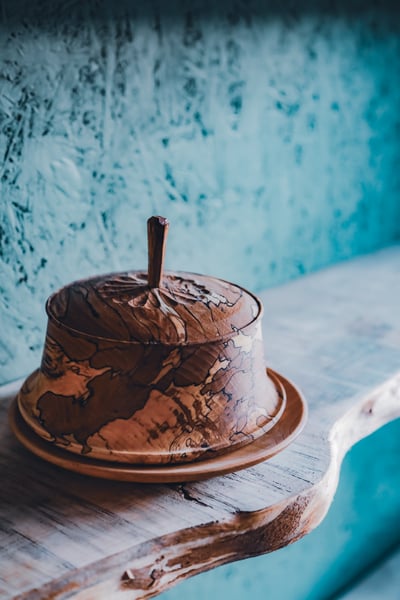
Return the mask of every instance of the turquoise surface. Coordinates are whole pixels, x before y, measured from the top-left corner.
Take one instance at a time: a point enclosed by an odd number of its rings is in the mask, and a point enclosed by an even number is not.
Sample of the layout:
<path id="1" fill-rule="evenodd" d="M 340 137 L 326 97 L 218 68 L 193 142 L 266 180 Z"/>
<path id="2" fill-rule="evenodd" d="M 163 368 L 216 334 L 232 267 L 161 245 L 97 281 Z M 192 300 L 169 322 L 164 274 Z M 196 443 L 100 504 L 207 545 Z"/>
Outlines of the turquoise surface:
<path id="1" fill-rule="evenodd" d="M 227 565 L 187 580 L 159 596 L 160 600 L 202 600 L 206 598 L 267 600 L 333 600 L 346 587 L 373 567 L 376 561 L 400 543 L 400 420 L 397 420 L 363 440 L 352 449 L 343 462 L 337 494 L 327 516 L 319 527 L 296 543 L 271 554 Z"/>
<path id="2" fill-rule="evenodd" d="M 0 383 L 24 375 L 38 365 L 45 329 L 44 301 L 51 292 L 73 279 L 108 271 L 146 266 L 145 220 L 152 212 L 170 217 L 171 229 L 167 260 L 169 268 L 200 271 L 231 279 L 256 291 L 342 259 L 388 244 L 400 234 L 400 151 L 399 18 L 388 3 L 342 2 L 228 2 L 42 1 L 4 0 L 0 14 L 0 305 L 1 309 Z"/>

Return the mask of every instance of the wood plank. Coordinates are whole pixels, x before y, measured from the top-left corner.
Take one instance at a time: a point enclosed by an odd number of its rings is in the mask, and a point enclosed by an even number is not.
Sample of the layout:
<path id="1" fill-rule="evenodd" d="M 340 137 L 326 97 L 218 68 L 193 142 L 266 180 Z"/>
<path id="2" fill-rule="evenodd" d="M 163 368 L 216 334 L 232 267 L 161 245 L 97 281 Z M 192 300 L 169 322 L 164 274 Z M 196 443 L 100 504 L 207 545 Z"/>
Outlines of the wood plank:
<path id="1" fill-rule="evenodd" d="M 268 364 L 298 383 L 309 402 L 310 416 L 305 430 L 294 444 L 269 461 L 243 471 L 193 484 L 143 485 L 96 480 L 65 472 L 32 456 L 10 434 L 6 418 L 7 407 L 16 389 L 10 386 L 3 391 L 0 420 L 2 445 L 0 451 L 0 544 L 2 548 L 0 571 L 0 594 L 2 598 L 102 598 L 149 598 L 182 579 L 224 563 L 271 551 L 299 539 L 319 523 L 330 506 L 336 488 L 343 456 L 354 443 L 400 415 L 400 247 L 396 246 L 309 276 L 261 294 L 265 305 L 264 336 Z"/>

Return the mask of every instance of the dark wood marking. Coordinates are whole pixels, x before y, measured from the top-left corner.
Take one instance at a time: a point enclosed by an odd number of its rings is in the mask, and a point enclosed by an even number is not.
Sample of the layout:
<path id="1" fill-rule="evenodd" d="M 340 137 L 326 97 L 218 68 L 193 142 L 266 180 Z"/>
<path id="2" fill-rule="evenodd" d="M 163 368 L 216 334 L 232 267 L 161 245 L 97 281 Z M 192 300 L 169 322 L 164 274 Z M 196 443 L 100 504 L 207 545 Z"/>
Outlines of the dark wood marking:
<path id="1" fill-rule="evenodd" d="M 305 402 L 298 390 L 281 375 L 269 370 L 269 375 L 274 382 L 281 398 L 286 402 L 282 416 L 276 415 L 277 423 L 273 429 L 253 442 L 233 449 L 229 452 L 217 455 L 205 443 L 205 450 L 209 450 L 208 455 L 200 460 L 188 463 L 153 465 L 136 465 L 96 460 L 87 456 L 74 455 L 50 444 L 35 434 L 22 418 L 18 409 L 17 402 L 14 402 L 10 410 L 10 424 L 17 438 L 33 453 L 58 466 L 80 473 L 114 480 L 150 483 L 167 483 L 183 481 L 195 481 L 227 473 L 248 467 L 270 458 L 287 446 L 298 436 L 308 418 Z M 184 413 L 188 411 L 187 406 L 181 405 Z M 188 429 L 195 430 L 189 422 Z M 212 421 L 211 425 L 215 430 L 216 424 Z"/>
<path id="2" fill-rule="evenodd" d="M 63 288 L 49 299 L 47 306 L 50 321 L 54 321 L 67 328 L 80 334 L 88 334 L 96 339 L 100 337 L 120 341 L 126 341 L 174 343 L 201 343 L 231 335 L 235 329 L 241 329 L 251 323 L 261 310 L 257 299 L 237 286 L 215 278 L 189 273 L 165 273 L 162 288 L 148 288 L 146 272 L 132 271 L 123 273 L 117 273 L 75 282 Z"/>
<path id="3" fill-rule="evenodd" d="M 271 428 L 283 406 L 276 389 L 265 373 L 261 328 L 262 307 L 258 298 L 238 286 L 216 278 L 188 273 L 162 273 L 168 222 L 163 217 L 151 217 L 148 224 L 149 270 L 109 274 L 71 283 L 53 295 L 47 303 L 48 325 L 45 345 L 40 369 L 21 391 L 18 400 L 21 414 L 38 435 L 70 451 L 105 460 L 146 464 L 185 462 L 201 459 L 212 453 L 224 453 L 255 440 Z"/>
<path id="4" fill-rule="evenodd" d="M 264 367 L 263 350 L 256 322 L 251 333 L 235 336 L 226 342 L 184 346 L 166 346 L 162 344 L 128 344 L 99 340 L 96 351 L 86 354 L 84 360 L 76 360 L 68 331 L 49 325 L 44 358 L 40 369 L 29 386 L 24 386 L 19 395 L 19 403 L 22 414 L 38 434 L 74 452 L 83 452 L 102 459 L 149 463 L 156 462 L 177 462 L 197 459 L 209 452 L 224 452 L 255 439 L 272 427 L 271 415 L 275 415 L 280 402 L 274 387 L 266 376 L 259 376 Z M 68 339 L 68 352 L 62 352 L 64 339 Z M 57 341 L 49 336 L 57 335 Z"/>

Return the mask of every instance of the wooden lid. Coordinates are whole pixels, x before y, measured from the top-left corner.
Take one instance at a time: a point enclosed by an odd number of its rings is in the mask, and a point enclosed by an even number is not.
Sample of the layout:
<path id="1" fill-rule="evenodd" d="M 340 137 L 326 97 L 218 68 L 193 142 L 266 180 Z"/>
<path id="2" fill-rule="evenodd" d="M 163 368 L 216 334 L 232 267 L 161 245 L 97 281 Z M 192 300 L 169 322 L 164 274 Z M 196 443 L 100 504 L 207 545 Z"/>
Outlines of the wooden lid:
<path id="1" fill-rule="evenodd" d="M 137 271 L 109 274 L 75 282 L 61 289 L 48 299 L 47 308 L 49 316 L 65 327 L 89 336 L 129 342 L 175 344 L 196 344 L 232 336 L 255 320 L 261 313 L 261 304 L 254 296 L 239 286 L 216 278 L 189 273 L 162 272 L 168 221 L 161 217 L 151 217 L 148 222 L 149 260 L 148 272 Z"/>

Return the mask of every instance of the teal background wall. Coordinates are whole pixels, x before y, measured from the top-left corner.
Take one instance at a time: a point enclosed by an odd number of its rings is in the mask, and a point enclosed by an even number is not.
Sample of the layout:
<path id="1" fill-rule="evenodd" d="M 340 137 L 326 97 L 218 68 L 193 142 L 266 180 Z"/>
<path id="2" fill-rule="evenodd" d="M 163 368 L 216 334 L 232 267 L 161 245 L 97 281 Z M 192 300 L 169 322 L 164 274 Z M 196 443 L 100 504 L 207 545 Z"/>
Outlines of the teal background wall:
<path id="1" fill-rule="evenodd" d="M 341 259 L 388 244 L 400 234 L 400 148 L 399 21 L 395 6 L 379 2 L 233 2 L 183 1 L 179 2 L 3 0 L 0 12 L 0 383 L 26 374 L 38 365 L 45 327 L 44 300 L 54 289 L 75 278 L 117 269 L 142 268 L 146 263 L 145 219 L 152 213 L 167 215 L 172 223 L 167 261 L 170 268 L 208 272 L 258 290 Z"/>

